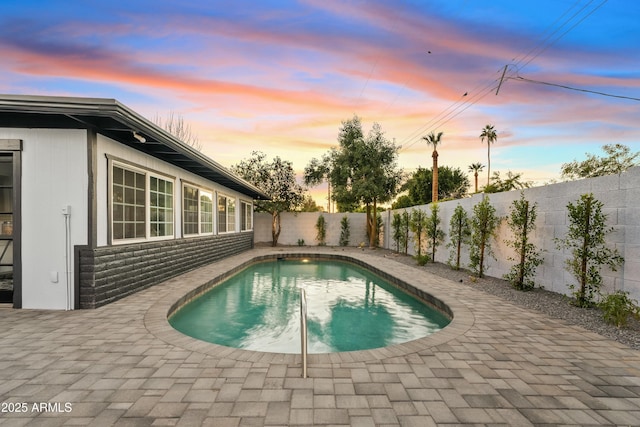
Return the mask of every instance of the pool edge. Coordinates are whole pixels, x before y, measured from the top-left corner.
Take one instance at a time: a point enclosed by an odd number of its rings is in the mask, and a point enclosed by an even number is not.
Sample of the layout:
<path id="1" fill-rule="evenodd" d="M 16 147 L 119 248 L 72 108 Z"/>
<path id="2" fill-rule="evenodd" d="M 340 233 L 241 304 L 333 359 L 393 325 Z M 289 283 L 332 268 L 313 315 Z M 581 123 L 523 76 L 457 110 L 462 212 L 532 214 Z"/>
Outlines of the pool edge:
<path id="1" fill-rule="evenodd" d="M 366 251 L 354 250 L 341 250 L 326 248 L 299 250 L 292 249 L 272 248 L 274 249 L 256 249 L 207 265 L 157 286 L 165 286 L 171 289 L 150 307 L 145 314 L 144 321 L 147 330 L 158 338 L 169 344 L 215 357 L 230 358 L 235 360 L 255 362 L 267 360 L 271 363 L 300 363 L 301 359 L 300 354 L 273 353 L 239 349 L 213 344 L 190 337 L 174 329 L 169 323 L 168 318 L 185 304 L 233 275 L 253 264 L 283 258 L 333 259 L 350 262 L 370 270 L 401 289 L 412 294 L 451 317 L 451 322 L 442 329 L 429 336 L 399 344 L 375 349 L 345 352 L 309 354 L 309 364 L 328 364 L 358 362 L 373 360 L 380 360 L 415 353 L 444 343 L 463 334 L 473 325 L 474 319 L 472 312 L 463 304 L 445 292 L 447 289 L 454 290 L 459 284 L 383 257 L 367 255 Z M 408 279 L 398 277 L 402 270 L 410 270 L 421 275 L 413 275 Z"/>

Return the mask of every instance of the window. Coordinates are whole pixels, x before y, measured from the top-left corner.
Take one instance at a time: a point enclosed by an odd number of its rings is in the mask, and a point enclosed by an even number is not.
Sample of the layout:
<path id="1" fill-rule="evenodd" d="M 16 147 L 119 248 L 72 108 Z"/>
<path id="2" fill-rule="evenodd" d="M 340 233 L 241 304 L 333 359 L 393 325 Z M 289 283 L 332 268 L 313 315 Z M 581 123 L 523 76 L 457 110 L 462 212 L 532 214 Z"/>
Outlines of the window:
<path id="1" fill-rule="evenodd" d="M 218 233 L 235 232 L 235 201 L 234 199 L 224 195 L 218 195 Z"/>
<path id="2" fill-rule="evenodd" d="M 200 191 L 200 233 L 213 233 L 213 196 L 211 192 Z"/>
<path id="3" fill-rule="evenodd" d="M 190 186 L 183 186 L 183 231 L 184 235 L 198 234 L 198 189 Z"/>
<path id="4" fill-rule="evenodd" d="M 150 237 L 169 236 L 173 236 L 173 182 L 151 176 L 150 179 Z"/>
<path id="5" fill-rule="evenodd" d="M 252 225 L 253 213 L 252 204 L 241 200 L 240 207 L 240 211 L 241 231 L 245 231 L 252 230 Z"/>
<path id="6" fill-rule="evenodd" d="M 145 197 L 146 180 L 144 174 L 139 173 L 117 166 L 113 166 L 113 236 L 114 240 L 127 239 L 146 238 L 146 220 Z"/>
<path id="7" fill-rule="evenodd" d="M 112 164 L 112 217 L 111 224 L 113 241 L 134 240 L 163 237 L 170 237 L 174 235 L 174 183 L 165 177 L 161 177 L 149 172 L 132 168 L 118 164 Z"/>
<path id="8" fill-rule="evenodd" d="M 212 234 L 214 230 L 213 217 L 213 196 L 212 192 L 188 185 L 183 185 L 183 235 Z"/>

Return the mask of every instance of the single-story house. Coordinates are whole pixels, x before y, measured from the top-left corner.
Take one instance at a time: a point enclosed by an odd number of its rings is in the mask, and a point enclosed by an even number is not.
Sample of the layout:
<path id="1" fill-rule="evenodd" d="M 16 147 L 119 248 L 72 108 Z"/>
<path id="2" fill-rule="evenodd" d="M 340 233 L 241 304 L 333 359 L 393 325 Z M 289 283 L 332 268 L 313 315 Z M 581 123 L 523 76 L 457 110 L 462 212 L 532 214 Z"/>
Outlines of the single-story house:
<path id="1" fill-rule="evenodd" d="M 268 198 L 263 192 L 114 99 L 0 95 L 0 295 L 16 308 L 59 309 L 95 308 L 199 266 L 253 247 L 253 200 Z"/>

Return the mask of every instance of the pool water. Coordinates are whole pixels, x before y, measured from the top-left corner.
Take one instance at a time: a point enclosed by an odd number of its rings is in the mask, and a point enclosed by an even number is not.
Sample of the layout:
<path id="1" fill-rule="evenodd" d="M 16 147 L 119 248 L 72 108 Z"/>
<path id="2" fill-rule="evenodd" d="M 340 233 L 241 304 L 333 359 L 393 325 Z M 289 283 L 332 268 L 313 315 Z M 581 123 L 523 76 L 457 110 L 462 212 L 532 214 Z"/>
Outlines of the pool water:
<path id="1" fill-rule="evenodd" d="M 333 261 L 280 260 L 254 264 L 179 309 L 168 321 L 173 327 L 185 334 L 204 341 L 231 347 L 260 351 L 286 353 L 300 353 L 300 288 L 304 288 L 307 296 L 308 353 L 323 353 L 371 349 L 405 342 L 430 335 L 446 326 L 450 320 L 443 314 L 391 285 L 372 272 L 347 262 Z"/>

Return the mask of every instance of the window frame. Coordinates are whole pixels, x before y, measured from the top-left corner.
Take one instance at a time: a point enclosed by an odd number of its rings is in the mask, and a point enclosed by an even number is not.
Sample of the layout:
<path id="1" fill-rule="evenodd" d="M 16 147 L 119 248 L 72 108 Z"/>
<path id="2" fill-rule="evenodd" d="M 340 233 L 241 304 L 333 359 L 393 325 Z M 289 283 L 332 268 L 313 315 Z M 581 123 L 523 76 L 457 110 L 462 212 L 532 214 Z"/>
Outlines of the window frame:
<path id="1" fill-rule="evenodd" d="M 108 245 L 119 245 L 152 241 L 176 239 L 176 178 L 170 175 L 144 168 L 126 161 L 107 156 L 108 162 Z M 114 208 L 115 204 L 114 197 L 114 180 L 115 168 L 122 169 L 140 175 L 144 176 L 144 237 L 122 238 L 115 238 Z M 151 229 L 152 225 L 151 216 L 152 207 L 151 204 L 151 178 L 153 178 L 171 183 L 172 188 L 170 214 L 170 220 L 164 219 L 163 224 L 172 224 L 172 233 L 160 236 L 151 236 Z M 165 205 L 164 209 L 168 209 Z"/>
<path id="2" fill-rule="evenodd" d="M 240 232 L 248 232 L 253 231 L 253 216 L 254 210 L 253 212 L 254 207 L 252 202 L 240 199 Z M 243 214 L 243 207 L 245 206 L 249 208 L 249 214 L 248 216 L 246 210 Z M 246 227 L 247 223 L 247 219 L 250 219 L 250 226 Z"/>
<path id="3" fill-rule="evenodd" d="M 183 237 L 192 237 L 214 235 L 216 231 L 216 219 L 213 213 L 215 195 L 215 191 L 199 185 L 186 181 L 182 181 L 182 229 Z M 184 201 L 185 189 L 187 187 L 196 191 L 196 201 L 197 209 L 196 213 L 197 221 L 197 233 L 185 233 L 185 205 Z M 203 227 L 206 223 L 202 221 L 202 203 L 201 198 L 204 193 L 211 197 L 211 203 L 212 207 L 211 216 L 211 231 L 202 231 Z"/>
<path id="4" fill-rule="evenodd" d="M 237 222 L 236 218 L 237 210 L 237 198 L 222 192 L 216 192 L 216 216 L 218 220 L 217 234 L 237 233 Z M 225 229 L 224 231 L 220 229 L 220 199 L 225 197 Z M 233 206 L 233 211 L 231 214 L 229 211 L 229 206 Z M 230 226 L 234 227 L 230 230 Z"/>

